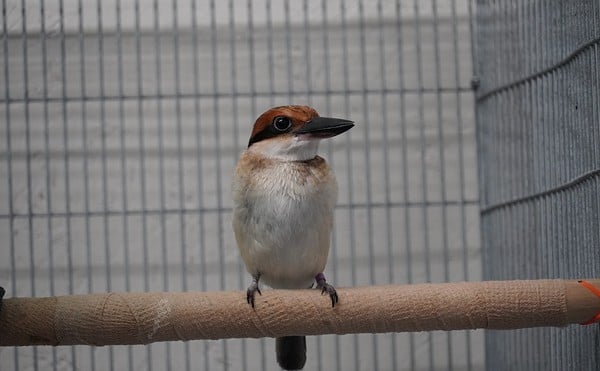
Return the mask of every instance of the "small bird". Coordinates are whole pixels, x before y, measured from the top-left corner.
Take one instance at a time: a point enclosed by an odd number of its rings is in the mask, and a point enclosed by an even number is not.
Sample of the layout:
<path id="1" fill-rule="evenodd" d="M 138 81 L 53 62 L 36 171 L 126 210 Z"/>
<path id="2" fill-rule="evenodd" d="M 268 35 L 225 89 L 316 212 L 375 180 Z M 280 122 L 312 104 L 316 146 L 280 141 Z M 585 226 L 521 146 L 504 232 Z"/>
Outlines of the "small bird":
<path id="1" fill-rule="evenodd" d="M 258 117 L 253 127 L 247 149 L 242 153 L 236 168 L 233 183 L 233 227 L 239 251 L 252 280 L 247 290 L 246 300 L 253 308 L 255 304 L 255 292 L 260 293 L 259 280 L 274 288 L 287 289 L 303 289 L 312 287 L 314 280 L 322 294 L 328 293 L 333 308 L 339 300 L 335 288 L 327 282 L 323 272 L 327 261 L 333 224 L 333 210 L 337 200 L 338 187 L 334 174 L 324 159 L 316 154 L 321 139 L 333 137 L 352 128 L 355 123 L 344 119 L 320 117 L 316 110 L 307 106 L 280 106 L 268 110 Z M 276 351 L 278 364 L 285 370 L 303 369 L 306 359 L 306 341 L 304 336 L 288 336 L 276 339 Z"/>

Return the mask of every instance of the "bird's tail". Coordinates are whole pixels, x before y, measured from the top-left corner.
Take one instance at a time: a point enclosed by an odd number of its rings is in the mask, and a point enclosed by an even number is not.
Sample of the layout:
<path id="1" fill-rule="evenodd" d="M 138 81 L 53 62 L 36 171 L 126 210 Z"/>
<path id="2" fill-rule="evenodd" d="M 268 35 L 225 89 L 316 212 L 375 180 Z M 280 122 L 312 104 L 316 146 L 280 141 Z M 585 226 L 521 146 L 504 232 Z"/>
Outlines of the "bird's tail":
<path id="1" fill-rule="evenodd" d="M 300 370 L 304 367 L 306 360 L 306 336 L 288 336 L 286 337 L 276 338 L 276 349 L 277 361 L 281 368 L 285 370 Z"/>

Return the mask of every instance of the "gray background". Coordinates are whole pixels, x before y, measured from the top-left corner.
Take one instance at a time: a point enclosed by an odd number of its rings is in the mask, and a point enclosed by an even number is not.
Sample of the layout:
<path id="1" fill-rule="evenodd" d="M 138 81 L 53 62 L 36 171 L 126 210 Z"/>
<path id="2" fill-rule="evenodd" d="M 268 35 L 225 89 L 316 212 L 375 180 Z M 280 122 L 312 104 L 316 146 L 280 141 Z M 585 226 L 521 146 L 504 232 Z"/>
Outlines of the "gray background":
<path id="1" fill-rule="evenodd" d="M 83 1 L 45 2 L 4 0 L 0 62 L 0 280 L 10 296 L 41 296 L 113 291 L 241 290 L 251 279 L 242 266 L 230 228 L 230 181 L 239 152 L 244 148 L 254 119 L 271 105 L 311 104 L 323 115 L 350 118 L 358 124 L 352 131 L 321 145 L 321 151 L 337 173 L 340 191 L 332 249 L 326 275 L 338 287 L 380 284 L 481 280 L 481 266 L 472 74 L 471 7 L 469 1 L 289 1 L 215 2 Z M 1 369 L 249 369 L 276 369 L 273 339 L 252 339 L 95 348 L 83 347 L 0 349 Z M 307 369 L 365 370 L 484 369 L 482 331 L 310 337 Z"/>

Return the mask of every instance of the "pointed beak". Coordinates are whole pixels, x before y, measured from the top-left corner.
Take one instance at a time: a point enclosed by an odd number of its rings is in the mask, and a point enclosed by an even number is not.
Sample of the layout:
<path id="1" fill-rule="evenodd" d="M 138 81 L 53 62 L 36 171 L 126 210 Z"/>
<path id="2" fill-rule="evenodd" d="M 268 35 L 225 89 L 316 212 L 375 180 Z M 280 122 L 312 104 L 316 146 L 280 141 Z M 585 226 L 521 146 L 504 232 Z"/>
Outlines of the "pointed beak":
<path id="1" fill-rule="evenodd" d="M 338 118 L 316 117 L 309 121 L 303 126 L 294 132 L 294 134 L 307 134 L 311 137 L 318 138 L 329 138 L 340 134 L 352 128 L 354 125 L 353 121 Z"/>

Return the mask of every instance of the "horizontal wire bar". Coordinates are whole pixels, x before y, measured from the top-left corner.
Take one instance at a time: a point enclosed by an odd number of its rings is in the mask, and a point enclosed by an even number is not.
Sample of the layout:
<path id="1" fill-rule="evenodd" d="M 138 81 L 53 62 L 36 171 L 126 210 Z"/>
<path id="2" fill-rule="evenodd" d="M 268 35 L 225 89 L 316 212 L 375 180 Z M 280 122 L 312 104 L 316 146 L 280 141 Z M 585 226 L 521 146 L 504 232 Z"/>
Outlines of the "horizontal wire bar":
<path id="1" fill-rule="evenodd" d="M 581 53 L 597 44 L 600 44 L 600 36 L 583 44 L 565 58 L 557 63 L 541 71 L 495 88 L 476 96 L 476 101 L 480 102 L 492 96 L 504 91 L 533 80 L 552 72 L 566 65 L 576 58 Z"/>
<path id="2" fill-rule="evenodd" d="M 50 97 L 46 98 L 42 97 L 12 98 L 7 98 L 0 99 L 0 103 L 7 103 L 11 104 L 16 103 L 63 102 L 63 101 L 72 102 L 108 101 L 149 100 L 182 99 L 195 99 L 199 98 L 204 99 L 225 98 L 240 97 L 245 98 L 258 97 L 315 95 L 319 96 L 338 95 L 387 94 L 408 94 L 441 93 L 472 92 L 473 88 L 469 87 L 461 86 L 457 87 L 428 88 L 414 89 L 364 89 L 348 90 L 302 91 L 250 92 L 222 93 L 199 93 L 159 94 L 137 95 L 115 95 L 93 96 L 80 96 Z"/>
<path id="3" fill-rule="evenodd" d="M 148 209 L 144 210 L 140 209 L 124 210 L 90 211 L 55 212 L 25 213 L 0 214 L 0 219 L 15 218 L 30 218 L 67 217 L 92 217 L 96 216 L 145 215 L 152 214 L 159 215 L 163 213 L 168 214 L 178 214 L 180 213 L 187 214 L 217 213 L 230 212 L 233 210 L 227 207 L 221 208 L 213 207 L 209 208 L 159 209 Z M 479 200 L 471 199 L 464 200 L 446 200 L 445 202 L 439 201 L 417 202 L 392 202 L 388 203 L 384 202 L 366 204 L 368 203 L 341 204 L 336 206 L 337 209 L 383 208 L 387 207 L 392 208 L 406 207 L 410 208 L 471 205 L 477 205 Z"/>
<path id="4" fill-rule="evenodd" d="M 481 215 L 488 214 L 496 210 L 517 204 L 526 202 L 537 199 L 572 188 L 592 178 L 600 175 L 600 169 L 597 169 L 587 172 L 576 178 L 575 178 L 568 182 L 546 190 L 541 192 L 497 203 L 484 207 L 480 211 Z"/>
<path id="5" fill-rule="evenodd" d="M 172 37 L 172 31 L 165 29 L 147 29 L 131 30 L 123 26 L 120 33 L 115 29 L 106 29 L 102 34 L 104 38 L 129 37 L 167 37 Z M 463 15 L 455 17 L 447 16 L 441 16 L 434 20 L 434 18 L 422 15 L 418 21 L 423 24 L 433 24 L 434 21 L 440 24 L 450 24 L 454 22 L 469 22 L 469 16 Z M 39 37 L 41 30 L 25 30 L 27 31 L 9 29 L 5 35 L 7 40 L 21 40 L 23 36 L 30 37 Z M 183 26 L 176 29 L 180 35 L 188 35 L 195 32 L 202 36 L 207 34 L 211 29 L 210 25 L 200 25 L 195 28 L 191 26 Z M 81 34 L 84 37 L 96 38 L 98 34 L 94 31 L 85 30 L 81 32 L 67 30 L 63 33 L 65 38 L 79 38 Z M 371 21 L 364 21 L 365 27 L 395 27 L 398 23 L 394 20 L 384 20 L 383 22 Z M 284 32 L 285 25 L 283 23 L 270 26 L 273 34 Z M 319 32 L 325 30 L 321 23 L 310 23 L 310 32 Z M 341 24 L 327 22 L 327 29 L 332 32 L 342 28 Z M 409 27 L 417 22 L 409 17 L 401 20 L 400 25 Z M 359 19 L 345 22 L 347 28 L 358 28 L 360 23 Z M 304 25 L 300 24 L 293 24 L 288 26 L 291 31 L 304 31 Z M 221 30 L 229 30 L 228 25 L 214 25 L 218 35 Z M 53 37 L 57 35 L 57 31 L 44 32 Z"/>

